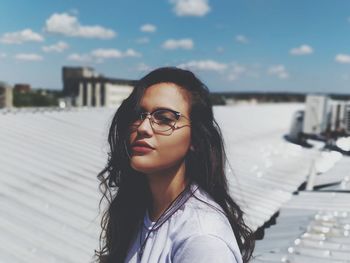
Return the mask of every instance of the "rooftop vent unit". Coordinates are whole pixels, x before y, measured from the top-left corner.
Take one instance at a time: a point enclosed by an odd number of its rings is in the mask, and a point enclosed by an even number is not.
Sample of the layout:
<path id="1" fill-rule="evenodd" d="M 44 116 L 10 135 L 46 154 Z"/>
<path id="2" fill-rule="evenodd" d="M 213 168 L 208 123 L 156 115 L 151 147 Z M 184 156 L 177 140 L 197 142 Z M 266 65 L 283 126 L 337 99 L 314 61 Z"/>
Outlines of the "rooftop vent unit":
<path id="1" fill-rule="evenodd" d="M 347 134 L 350 134 L 350 102 L 348 102 L 345 107 L 345 130 Z"/>
<path id="2" fill-rule="evenodd" d="M 327 97 L 318 95 L 307 95 L 306 101 L 302 131 L 303 133 L 312 135 L 316 135 L 325 132 L 327 125 L 327 111 L 329 100 Z"/>
<path id="3" fill-rule="evenodd" d="M 305 144 L 307 139 L 313 139 L 325 141 L 327 145 L 332 145 L 338 138 L 350 136 L 350 101 L 334 100 L 324 95 L 308 95 L 306 98 L 304 111 L 298 111 L 293 117 L 292 124 L 288 136 L 290 140 L 299 144 Z"/>

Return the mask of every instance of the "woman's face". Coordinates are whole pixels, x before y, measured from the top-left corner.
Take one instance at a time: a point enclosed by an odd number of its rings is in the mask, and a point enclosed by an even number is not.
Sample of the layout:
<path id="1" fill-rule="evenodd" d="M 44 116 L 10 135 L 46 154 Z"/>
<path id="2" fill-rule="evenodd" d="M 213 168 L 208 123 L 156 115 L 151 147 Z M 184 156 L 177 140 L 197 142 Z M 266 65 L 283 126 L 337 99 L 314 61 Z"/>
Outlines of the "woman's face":
<path id="1" fill-rule="evenodd" d="M 151 113 L 160 108 L 167 108 L 179 112 L 185 116 L 178 119 L 175 125 L 175 129 L 164 132 L 159 132 L 152 128 L 151 123 L 149 118 L 145 118 L 138 127 L 136 126 L 130 130 L 130 164 L 133 169 L 147 174 L 158 173 L 165 169 L 168 169 L 183 162 L 185 156 L 191 145 L 191 131 L 189 117 L 189 104 L 186 97 L 186 91 L 175 84 L 171 83 L 158 83 L 147 88 L 141 100 L 140 105 L 142 112 L 147 112 Z M 138 147 L 133 147 L 134 143 L 140 141 L 145 142 L 153 148 L 143 151 Z"/>

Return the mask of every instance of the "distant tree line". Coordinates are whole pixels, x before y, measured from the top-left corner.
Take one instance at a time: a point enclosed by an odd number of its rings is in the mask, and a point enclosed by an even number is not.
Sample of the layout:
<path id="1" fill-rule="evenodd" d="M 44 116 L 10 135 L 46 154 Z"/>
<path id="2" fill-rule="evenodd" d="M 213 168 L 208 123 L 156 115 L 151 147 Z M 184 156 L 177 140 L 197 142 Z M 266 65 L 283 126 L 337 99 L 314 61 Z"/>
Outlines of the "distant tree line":
<path id="1" fill-rule="evenodd" d="M 54 90 L 36 89 L 32 89 L 32 90 L 25 92 L 18 91 L 14 90 L 13 93 L 13 105 L 16 107 L 54 107 L 58 106 L 58 98 L 61 97 L 61 91 Z"/>
<path id="2" fill-rule="evenodd" d="M 211 102 L 215 105 L 226 105 L 228 101 L 255 101 L 259 103 L 274 102 L 304 102 L 306 97 L 307 93 L 299 93 L 277 92 L 213 92 L 210 94 Z M 58 107 L 58 99 L 63 97 L 63 94 L 61 90 L 33 89 L 25 92 L 13 90 L 13 103 L 15 107 Z M 338 100 L 350 100 L 350 94 L 326 94 L 326 93 L 322 95 L 328 95 L 330 98 Z"/>

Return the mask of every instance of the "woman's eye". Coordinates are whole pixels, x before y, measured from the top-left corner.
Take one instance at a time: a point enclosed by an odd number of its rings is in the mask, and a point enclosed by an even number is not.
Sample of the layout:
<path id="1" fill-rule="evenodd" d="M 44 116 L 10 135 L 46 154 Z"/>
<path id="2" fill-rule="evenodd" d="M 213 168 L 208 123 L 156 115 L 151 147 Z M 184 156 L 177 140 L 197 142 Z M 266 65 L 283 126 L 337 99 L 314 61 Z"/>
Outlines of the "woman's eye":
<path id="1" fill-rule="evenodd" d="M 161 117 L 157 117 L 157 120 L 163 122 L 170 122 L 173 120 L 164 116 L 159 116 Z"/>
<path id="2" fill-rule="evenodd" d="M 154 116 L 156 122 L 161 123 L 171 123 L 173 122 L 173 118 L 167 114 L 158 114 Z"/>

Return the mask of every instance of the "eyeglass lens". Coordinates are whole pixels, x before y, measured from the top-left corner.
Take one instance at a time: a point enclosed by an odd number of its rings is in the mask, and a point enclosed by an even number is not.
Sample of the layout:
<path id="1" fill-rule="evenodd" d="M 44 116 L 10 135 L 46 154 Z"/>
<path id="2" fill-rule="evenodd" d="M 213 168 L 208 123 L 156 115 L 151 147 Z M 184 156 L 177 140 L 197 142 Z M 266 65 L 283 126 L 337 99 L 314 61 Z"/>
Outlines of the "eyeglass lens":
<path id="1" fill-rule="evenodd" d="M 158 110 L 154 112 L 153 112 L 151 116 L 151 124 L 154 130 L 157 131 L 162 132 L 167 131 L 173 128 L 177 120 L 177 116 L 174 112 L 166 110 Z M 134 120 L 133 125 L 137 125 L 137 126 L 141 124 L 149 114 L 144 112 L 140 114 L 139 118 L 135 121 Z"/>

